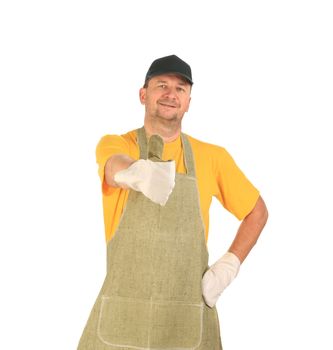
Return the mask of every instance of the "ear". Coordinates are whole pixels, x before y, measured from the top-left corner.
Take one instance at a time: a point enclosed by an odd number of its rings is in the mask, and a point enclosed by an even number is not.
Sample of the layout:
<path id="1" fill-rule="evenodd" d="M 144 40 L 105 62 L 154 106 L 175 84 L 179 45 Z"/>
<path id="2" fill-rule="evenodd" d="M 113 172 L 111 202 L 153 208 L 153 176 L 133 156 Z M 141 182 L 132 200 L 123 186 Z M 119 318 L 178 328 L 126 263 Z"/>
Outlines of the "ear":
<path id="1" fill-rule="evenodd" d="M 140 88 L 139 92 L 139 96 L 141 104 L 143 104 L 144 106 L 146 99 L 146 88 Z"/>

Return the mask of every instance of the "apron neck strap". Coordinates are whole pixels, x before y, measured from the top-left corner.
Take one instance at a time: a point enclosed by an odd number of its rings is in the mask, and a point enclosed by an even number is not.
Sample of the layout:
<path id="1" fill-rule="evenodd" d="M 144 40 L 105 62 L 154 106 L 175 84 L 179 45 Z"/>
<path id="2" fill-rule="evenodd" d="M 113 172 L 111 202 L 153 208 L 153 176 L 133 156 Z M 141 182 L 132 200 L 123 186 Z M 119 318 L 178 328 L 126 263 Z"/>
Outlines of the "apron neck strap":
<path id="1" fill-rule="evenodd" d="M 180 133 L 184 154 L 184 158 L 187 175 L 194 177 L 195 177 L 195 170 L 194 159 L 192 149 L 189 141 L 187 135 L 181 132 L 181 135 Z M 147 136 L 144 127 L 140 127 L 142 128 L 137 129 L 137 141 L 139 145 L 140 153 L 140 159 L 147 159 L 148 157 L 148 145 Z"/>
<path id="2" fill-rule="evenodd" d="M 142 128 L 137 129 L 137 142 L 139 146 L 140 152 L 140 159 L 147 159 L 148 157 L 148 145 L 146 133 L 144 127 L 140 127 Z"/>

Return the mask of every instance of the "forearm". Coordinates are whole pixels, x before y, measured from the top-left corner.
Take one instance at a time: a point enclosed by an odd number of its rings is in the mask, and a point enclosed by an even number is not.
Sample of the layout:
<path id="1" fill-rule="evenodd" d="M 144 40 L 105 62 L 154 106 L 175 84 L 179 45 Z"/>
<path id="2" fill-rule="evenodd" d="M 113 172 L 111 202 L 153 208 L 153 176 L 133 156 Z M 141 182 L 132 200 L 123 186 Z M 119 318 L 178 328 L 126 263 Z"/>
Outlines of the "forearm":
<path id="1" fill-rule="evenodd" d="M 128 188 L 128 187 L 124 185 L 120 186 L 114 181 L 114 176 L 117 172 L 128 168 L 129 166 L 135 162 L 135 160 L 129 156 L 124 154 L 116 154 L 109 158 L 105 165 L 104 173 L 105 175 L 105 181 L 109 186 L 116 187 Z"/>
<path id="2" fill-rule="evenodd" d="M 229 251 L 233 253 L 238 257 L 241 262 L 243 262 L 257 241 L 267 221 L 268 217 L 268 212 L 265 204 L 262 198 L 260 196 L 253 210 L 245 217 L 240 226 L 236 235 L 236 236 L 229 249 Z"/>

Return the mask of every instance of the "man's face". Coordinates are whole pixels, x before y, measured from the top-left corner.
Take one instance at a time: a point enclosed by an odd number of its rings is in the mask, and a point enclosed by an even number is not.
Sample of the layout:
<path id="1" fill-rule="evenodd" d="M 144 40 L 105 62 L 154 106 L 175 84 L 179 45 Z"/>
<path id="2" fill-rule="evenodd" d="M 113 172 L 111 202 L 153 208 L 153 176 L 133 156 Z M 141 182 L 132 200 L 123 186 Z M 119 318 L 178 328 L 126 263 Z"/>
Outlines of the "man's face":
<path id="1" fill-rule="evenodd" d="M 147 88 L 140 88 L 140 102 L 145 105 L 146 113 L 146 118 L 151 119 L 157 118 L 165 122 L 169 121 L 172 122 L 180 123 L 183 117 L 184 113 L 188 111 L 191 98 L 190 96 L 191 90 L 191 85 L 181 78 L 176 75 L 171 75 L 167 74 L 154 77 L 149 80 Z"/>

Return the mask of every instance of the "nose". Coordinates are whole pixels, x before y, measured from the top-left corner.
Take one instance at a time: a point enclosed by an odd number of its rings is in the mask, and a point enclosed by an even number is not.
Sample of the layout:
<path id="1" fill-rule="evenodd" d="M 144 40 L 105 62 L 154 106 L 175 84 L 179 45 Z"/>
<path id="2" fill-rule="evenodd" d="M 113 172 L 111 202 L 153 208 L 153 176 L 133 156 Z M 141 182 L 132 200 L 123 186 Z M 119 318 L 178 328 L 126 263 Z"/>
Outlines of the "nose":
<path id="1" fill-rule="evenodd" d="M 168 97 L 170 99 L 177 99 L 177 92 L 176 87 L 171 86 L 167 86 L 163 94 L 164 97 Z"/>

